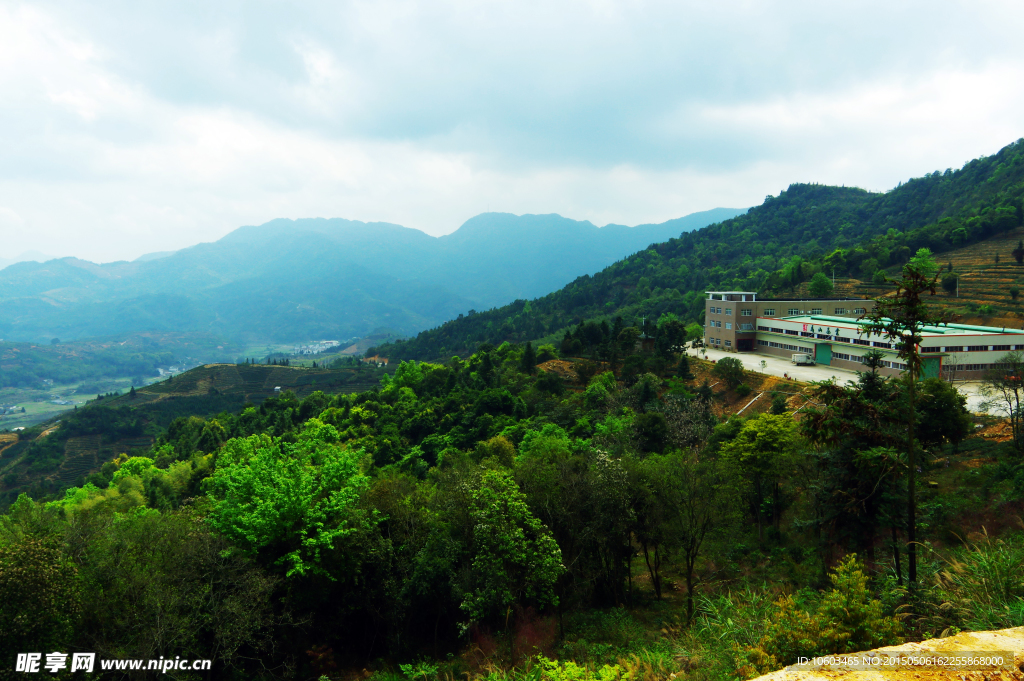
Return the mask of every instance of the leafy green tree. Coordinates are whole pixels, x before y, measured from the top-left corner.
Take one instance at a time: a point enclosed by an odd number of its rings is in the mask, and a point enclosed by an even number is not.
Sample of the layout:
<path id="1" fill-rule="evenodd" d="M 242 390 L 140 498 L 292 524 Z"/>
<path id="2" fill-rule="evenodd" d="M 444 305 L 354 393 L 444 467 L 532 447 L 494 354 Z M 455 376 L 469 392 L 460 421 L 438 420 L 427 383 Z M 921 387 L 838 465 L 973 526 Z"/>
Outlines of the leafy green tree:
<path id="1" fill-rule="evenodd" d="M 250 654 L 260 654 L 273 620 L 271 596 L 277 582 L 192 511 L 163 513 L 153 511 L 115 516 L 106 514 L 85 519 L 79 524 L 88 539 L 79 549 L 79 572 L 83 586 L 79 645 L 105 658 L 135 655 L 153 659 L 167 652 L 167 646 L 173 643 L 175 653 L 183 657 L 212 659 L 220 674 L 244 676 Z"/>
<path id="2" fill-rule="evenodd" d="M 943 276 L 941 281 L 942 287 L 946 292 L 952 295 L 958 290 L 958 284 L 959 276 L 953 273 L 949 273 Z"/>
<path id="3" fill-rule="evenodd" d="M 712 373 L 725 382 L 729 388 L 736 388 L 744 379 L 743 365 L 740 359 L 727 357 L 720 360 L 716 363 Z"/>
<path id="4" fill-rule="evenodd" d="M 323 572 L 320 565 L 323 552 L 331 550 L 337 541 L 355 533 L 364 521 L 357 509 L 360 492 L 367 487 L 368 480 L 361 470 L 362 452 L 341 446 L 337 429 L 312 418 L 299 434 L 295 444 L 272 439 L 263 434 L 227 441 L 218 453 L 218 466 L 208 483 L 213 504 L 210 519 L 212 525 L 241 546 L 252 552 L 265 552 L 272 562 L 283 567 L 289 577 Z"/>
<path id="5" fill-rule="evenodd" d="M 0 659 L 4 659 L 4 670 L 0 672 L 3 678 L 14 678 L 22 675 L 13 673 L 13 663 L 18 652 L 67 650 L 81 615 L 81 597 L 77 570 L 73 563 L 61 550 L 54 537 L 23 536 L 12 542 L 0 545 L 0 631 Z"/>
<path id="6" fill-rule="evenodd" d="M 929 378 L 921 381 L 918 406 L 921 441 L 924 446 L 939 446 L 947 442 L 956 445 L 963 441 L 974 430 L 971 415 L 966 406 L 967 398 L 953 385 L 938 378 Z"/>
<path id="7" fill-rule="evenodd" d="M 720 455 L 726 460 L 732 462 L 750 484 L 751 510 L 757 524 L 759 541 L 763 541 L 763 509 L 768 498 L 772 499 L 773 525 L 778 533 L 781 511 L 780 478 L 792 468 L 799 440 L 791 414 L 761 414 L 744 422 L 736 437 L 721 446 Z"/>
<path id="8" fill-rule="evenodd" d="M 471 582 L 461 606 L 471 622 L 506 620 L 510 609 L 516 605 L 557 605 L 554 585 L 564 570 L 559 547 L 548 529 L 531 512 L 523 494 L 507 471 L 493 470 L 483 474 L 479 488 L 471 492 L 471 512 L 473 532 L 470 546 L 471 562 Z"/>
<path id="9" fill-rule="evenodd" d="M 639 513 L 646 518 L 646 532 L 640 532 L 644 539 L 653 539 L 653 552 L 645 544 L 644 553 L 657 596 L 661 597 L 659 542 L 669 552 L 677 554 L 682 560 L 687 589 L 687 620 L 692 620 L 694 609 L 694 590 L 697 564 L 704 554 L 711 538 L 733 526 L 737 504 L 737 486 L 728 467 L 718 460 L 692 451 L 650 456 L 639 464 L 646 490 L 645 503 Z"/>
<path id="10" fill-rule="evenodd" d="M 1018 265 L 1024 264 L 1024 240 L 1019 240 L 1016 248 L 1012 252 L 1013 257 Z"/>
<path id="11" fill-rule="evenodd" d="M 927 278 L 935 278 L 940 270 L 938 263 L 934 259 L 931 249 L 922 246 L 910 260 L 910 265 L 923 276 Z"/>
<path id="12" fill-rule="evenodd" d="M 818 272 L 813 276 L 809 286 L 809 291 L 812 296 L 816 298 L 825 298 L 832 295 L 834 287 L 830 279 L 823 272 Z"/>

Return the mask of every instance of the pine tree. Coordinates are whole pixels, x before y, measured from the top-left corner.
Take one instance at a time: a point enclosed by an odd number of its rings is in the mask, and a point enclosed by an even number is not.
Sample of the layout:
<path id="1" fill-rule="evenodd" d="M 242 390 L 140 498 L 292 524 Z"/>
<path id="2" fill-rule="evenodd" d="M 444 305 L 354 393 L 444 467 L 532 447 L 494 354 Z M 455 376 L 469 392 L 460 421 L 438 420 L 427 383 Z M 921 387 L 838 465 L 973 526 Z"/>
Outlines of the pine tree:
<path id="1" fill-rule="evenodd" d="M 688 381 L 695 378 L 691 371 L 690 365 L 688 360 L 688 356 L 684 352 L 680 357 L 676 372 L 677 378 Z"/>
<path id="2" fill-rule="evenodd" d="M 536 361 L 536 354 L 532 346 L 532 342 L 528 341 L 525 348 L 520 361 L 520 370 L 524 373 L 531 374 L 535 373 Z"/>

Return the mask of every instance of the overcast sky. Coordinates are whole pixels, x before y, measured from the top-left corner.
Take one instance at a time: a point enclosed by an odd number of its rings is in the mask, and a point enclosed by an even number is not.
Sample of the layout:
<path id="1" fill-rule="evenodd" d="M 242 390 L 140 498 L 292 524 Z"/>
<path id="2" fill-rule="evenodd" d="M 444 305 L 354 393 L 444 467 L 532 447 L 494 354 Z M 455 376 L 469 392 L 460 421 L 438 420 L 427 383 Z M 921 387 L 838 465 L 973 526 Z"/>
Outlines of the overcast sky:
<path id="1" fill-rule="evenodd" d="M 551 213 L 602 224 L 656 222 L 719 206 L 750 207 L 794 182 L 813 181 L 887 190 L 899 181 L 986 155 L 1024 135 L 1024 2 L 663 2 L 545 1 L 301 2 L 0 2 L 0 258 L 30 249 L 106 262 L 217 239 L 240 225 L 262 223 L 277 217 L 335 217 L 401 223 L 439 236 L 480 212 Z"/>

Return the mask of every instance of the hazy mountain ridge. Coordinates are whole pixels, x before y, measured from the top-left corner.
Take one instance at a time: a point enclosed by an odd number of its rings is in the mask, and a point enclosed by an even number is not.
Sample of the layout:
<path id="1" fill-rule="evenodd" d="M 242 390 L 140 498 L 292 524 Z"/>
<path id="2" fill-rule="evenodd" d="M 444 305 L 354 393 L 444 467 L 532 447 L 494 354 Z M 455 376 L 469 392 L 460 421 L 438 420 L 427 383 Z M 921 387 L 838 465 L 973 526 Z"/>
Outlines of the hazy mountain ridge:
<path id="1" fill-rule="evenodd" d="M 152 330 L 220 333 L 229 338 L 289 340 L 326 336 L 352 337 L 385 325 L 409 333 L 433 326 L 472 308 L 484 309 L 547 293 L 583 274 L 594 272 L 627 255 L 686 230 L 745 212 L 733 209 L 714 209 L 657 225 L 603 227 L 554 215 L 485 214 L 474 217 L 449 236 L 435 237 L 399 225 L 336 219 L 277 219 L 261 225 L 241 227 L 215 242 L 199 244 L 159 258 L 98 264 L 74 258 L 18 263 L 0 271 L 0 334 L 9 339 L 43 340 L 48 337 L 75 338 Z"/>
<path id="2" fill-rule="evenodd" d="M 474 351 L 483 340 L 496 346 L 506 341 L 557 340 L 568 326 L 622 316 L 627 325 L 671 313 L 686 321 L 703 321 L 704 290 L 749 290 L 765 294 L 798 295 L 800 286 L 819 272 L 871 281 L 877 272 L 900 267 L 920 248 L 928 247 L 937 255 L 1005 233 L 1024 224 L 1024 138 L 988 156 L 969 161 L 959 170 L 934 171 L 900 184 L 888 192 L 876 193 L 857 188 L 797 183 L 740 216 L 688 232 L 623 259 L 590 276 L 582 276 L 558 290 L 529 302 L 521 300 L 483 313 L 457 318 L 407 341 L 384 344 L 374 349 L 393 359 L 436 359 Z M 1003 254 L 1009 261 L 1011 248 Z"/>

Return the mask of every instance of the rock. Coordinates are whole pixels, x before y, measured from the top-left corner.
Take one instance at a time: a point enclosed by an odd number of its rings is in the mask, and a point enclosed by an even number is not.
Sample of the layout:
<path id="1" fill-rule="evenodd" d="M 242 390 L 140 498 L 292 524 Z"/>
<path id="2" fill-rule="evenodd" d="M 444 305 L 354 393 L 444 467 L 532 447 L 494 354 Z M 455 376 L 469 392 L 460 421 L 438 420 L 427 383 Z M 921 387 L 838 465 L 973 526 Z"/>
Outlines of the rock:
<path id="1" fill-rule="evenodd" d="M 796 665 L 759 677 L 757 681 L 819 681 L 841 679 L 847 681 L 934 681 L 947 679 L 951 681 L 1024 681 L 1024 626 L 997 631 L 966 632 L 950 637 L 881 648 L 871 651 L 833 656 L 837 658 L 855 658 L 864 662 L 857 668 L 845 668 L 835 665 L 825 668 L 811 664 Z M 929 657 L 963 656 L 971 652 L 987 657 L 994 657 L 1003 652 L 1004 662 L 1002 667 L 970 667 L 950 665 L 934 666 L 905 666 L 884 668 L 894 660 L 906 655 L 911 660 Z"/>

